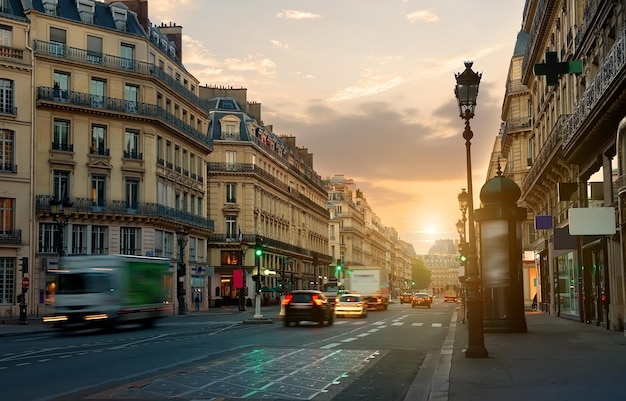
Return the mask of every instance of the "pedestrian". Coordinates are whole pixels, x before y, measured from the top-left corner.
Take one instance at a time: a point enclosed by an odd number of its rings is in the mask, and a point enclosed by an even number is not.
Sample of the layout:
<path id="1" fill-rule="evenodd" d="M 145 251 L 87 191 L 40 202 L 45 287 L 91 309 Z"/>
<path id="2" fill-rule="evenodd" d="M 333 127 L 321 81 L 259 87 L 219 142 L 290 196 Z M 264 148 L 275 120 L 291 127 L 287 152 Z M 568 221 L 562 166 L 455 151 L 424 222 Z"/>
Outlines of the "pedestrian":
<path id="1" fill-rule="evenodd" d="M 196 295 L 195 300 L 195 312 L 198 313 L 199 313 L 200 305 L 200 300 L 199 295 Z"/>
<path id="2" fill-rule="evenodd" d="M 533 298 L 531 307 L 533 311 L 537 311 L 538 306 L 537 301 L 537 294 L 535 294 Z"/>

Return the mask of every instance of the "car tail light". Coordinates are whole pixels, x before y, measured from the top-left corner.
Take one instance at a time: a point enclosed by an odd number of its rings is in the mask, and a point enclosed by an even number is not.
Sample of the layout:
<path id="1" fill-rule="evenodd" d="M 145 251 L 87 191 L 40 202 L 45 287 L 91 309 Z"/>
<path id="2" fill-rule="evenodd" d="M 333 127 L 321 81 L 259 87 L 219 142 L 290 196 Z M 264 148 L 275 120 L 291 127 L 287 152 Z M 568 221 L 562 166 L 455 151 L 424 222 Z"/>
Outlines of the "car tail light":
<path id="1" fill-rule="evenodd" d="M 293 297 L 293 295 L 289 294 L 287 294 L 282 302 L 283 305 L 288 305 L 291 301 Z"/>
<path id="2" fill-rule="evenodd" d="M 318 306 L 323 304 L 323 301 L 315 294 L 313 295 L 312 296 L 312 301 L 315 305 L 319 305 Z"/>

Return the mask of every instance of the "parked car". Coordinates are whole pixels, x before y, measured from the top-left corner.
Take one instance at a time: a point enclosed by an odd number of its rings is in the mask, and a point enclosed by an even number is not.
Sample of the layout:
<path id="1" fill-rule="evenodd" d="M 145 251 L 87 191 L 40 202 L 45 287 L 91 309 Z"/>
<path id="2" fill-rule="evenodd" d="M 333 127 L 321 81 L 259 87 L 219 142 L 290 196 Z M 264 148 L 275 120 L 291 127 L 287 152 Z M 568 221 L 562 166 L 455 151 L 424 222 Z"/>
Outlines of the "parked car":
<path id="1" fill-rule="evenodd" d="M 338 297 L 335 303 L 334 310 L 336 317 L 343 316 L 356 316 L 364 318 L 368 315 L 367 314 L 368 306 L 366 300 L 359 294 L 345 294 Z"/>
<path id="2" fill-rule="evenodd" d="M 417 306 L 427 306 L 429 309 L 431 306 L 431 299 L 428 293 L 415 293 L 412 299 L 412 308 L 414 308 Z"/>
<path id="3" fill-rule="evenodd" d="M 333 324 L 334 316 L 334 310 L 333 303 L 329 301 L 323 292 L 315 290 L 295 290 L 285 296 L 283 301 L 284 311 L 284 325 L 287 327 L 294 323 L 297 325 L 302 321 L 316 322 L 321 326 L 326 322 L 329 326 Z"/>
<path id="4" fill-rule="evenodd" d="M 411 303 L 412 301 L 413 294 L 411 293 L 402 293 L 400 297 L 400 303 L 402 304 L 407 303 Z"/>

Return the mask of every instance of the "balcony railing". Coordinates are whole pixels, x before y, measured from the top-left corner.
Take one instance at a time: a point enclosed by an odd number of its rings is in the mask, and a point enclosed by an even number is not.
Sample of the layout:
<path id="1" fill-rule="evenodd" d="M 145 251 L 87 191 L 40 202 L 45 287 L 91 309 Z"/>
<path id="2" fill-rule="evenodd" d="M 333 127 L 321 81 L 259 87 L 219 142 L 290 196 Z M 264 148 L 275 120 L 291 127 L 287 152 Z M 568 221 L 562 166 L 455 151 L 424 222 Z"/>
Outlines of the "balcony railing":
<path id="1" fill-rule="evenodd" d="M 0 172 L 7 173 L 17 173 L 17 165 L 10 163 L 0 163 Z"/>
<path id="2" fill-rule="evenodd" d="M 23 50 L 5 46 L 0 46 L 0 57 L 12 59 L 23 60 L 24 58 L 23 54 Z"/>
<path id="3" fill-rule="evenodd" d="M 123 157 L 126 159 L 143 160 L 143 156 L 142 152 L 134 151 L 124 151 L 123 153 Z"/>
<path id="4" fill-rule="evenodd" d="M 60 151 L 73 152 L 73 144 L 56 142 L 52 142 L 51 148 L 54 150 Z"/>
<path id="5" fill-rule="evenodd" d="M 243 234 L 243 239 L 242 243 L 248 246 L 265 246 L 309 256 L 311 255 L 312 251 L 304 248 L 299 247 L 273 239 L 259 235 L 251 234 Z M 223 233 L 213 233 L 215 234 L 210 234 L 208 240 L 209 244 L 222 243 L 233 243 L 239 245 L 239 240 L 234 236 Z"/>
<path id="6" fill-rule="evenodd" d="M 35 54 L 40 54 L 75 61 L 93 64 L 98 64 L 104 67 L 120 70 L 130 71 L 148 76 L 155 77 L 167 86 L 203 110 L 209 110 L 209 103 L 201 99 L 194 93 L 175 79 L 153 64 L 107 54 L 96 54 L 85 49 L 64 46 L 64 51 L 59 51 L 59 47 L 57 43 L 35 40 L 33 50 Z"/>
<path id="7" fill-rule="evenodd" d="M 155 217 L 159 217 L 166 220 L 172 220 L 182 224 L 212 230 L 214 229 L 214 221 L 185 211 L 179 210 L 156 203 L 149 203 L 137 202 L 130 205 L 124 200 L 109 200 L 101 202 L 98 206 L 91 198 L 73 198 L 69 200 L 73 203 L 73 212 L 84 212 L 102 214 L 110 214 Z M 50 210 L 50 201 L 55 197 L 51 195 L 36 195 L 36 209 L 39 211 Z"/>
<path id="8" fill-rule="evenodd" d="M 96 107 L 117 113 L 127 113 L 138 114 L 143 116 L 156 118 L 176 128 L 196 140 L 210 147 L 214 146 L 213 145 L 212 139 L 208 136 L 195 129 L 188 124 L 156 105 L 115 98 L 103 98 L 102 96 L 79 92 L 67 91 L 60 97 L 57 89 L 49 87 L 37 87 L 37 94 L 38 100 L 43 100 L 67 103 L 83 107 Z M 93 106 L 96 103 L 102 106 Z"/>
<path id="9" fill-rule="evenodd" d="M 578 131 L 591 113 L 595 111 L 595 108 L 599 101 L 605 98 L 605 94 L 608 90 L 612 90 L 613 81 L 618 75 L 623 74 L 624 67 L 626 66 L 626 32 L 622 31 L 621 35 L 616 41 L 604 60 L 598 72 L 589 85 L 574 107 L 569 123 L 569 127 L 563 139 L 563 148 L 566 148 L 572 140 L 577 135 Z"/>
<path id="10" fill-rule="evenodd" d="M 8 230 L 4 230 L 0 229 L 0 244 L 21 244 L 21 230 L 14 230 L 16 229 Z"/>

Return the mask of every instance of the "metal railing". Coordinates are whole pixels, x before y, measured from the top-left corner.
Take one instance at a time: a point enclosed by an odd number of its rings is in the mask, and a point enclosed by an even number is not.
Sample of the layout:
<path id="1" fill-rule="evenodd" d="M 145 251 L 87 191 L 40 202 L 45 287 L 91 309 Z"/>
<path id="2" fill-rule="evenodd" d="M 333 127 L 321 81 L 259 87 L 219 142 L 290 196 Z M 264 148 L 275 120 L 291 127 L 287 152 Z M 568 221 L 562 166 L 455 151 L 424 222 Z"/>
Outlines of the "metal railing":
<path id="1" fill-rule="evenodd" d="M 21 236 L 22 230 L 12 229 L 8 230 L 0 230 L 0 244 L 21 244 Z"/>
<path id="2" fill-rule="evenodd" d="M 210 147 L 214 145 L 211 137 L 202 133 L 157 105 L 138 102 L 122 99 L 104 97 L 81 92 L 67 91 L 60 93 L 59 89 L 48 87 L 37 87 L 37 96 L 38 100 L 43 100 L 73 104 L 82 107 L 95 107 L 118 113 L 125 113 L 138 114 L 143 116 L 156 118 L 178 129 L 192 138 Z"/>
<path id="3" fill-rule="evenodd" d="M 159 217 L 166 220 L 172 220 L 193 227 L 199 227 L 205 229 L 214 230 L 214 221 L 210 219 L 184 211 L 155 203 L 134 202 L 131 204 L 124 200 L 107 200 L 96 203 L 91 198 L 71 198 L 73 212 L 84 212 L 100 214 L 110 214 L 134 216 Z M 50 210 L 50 202 L 55 197 L 51 195 L 36 195 L 36 211 Z"/>

